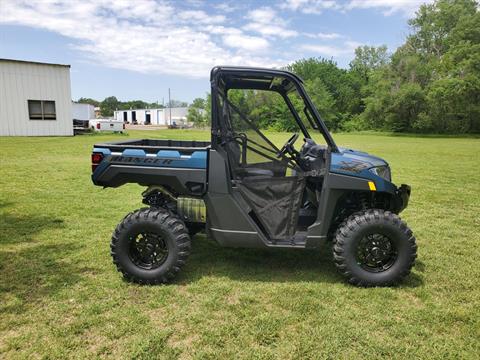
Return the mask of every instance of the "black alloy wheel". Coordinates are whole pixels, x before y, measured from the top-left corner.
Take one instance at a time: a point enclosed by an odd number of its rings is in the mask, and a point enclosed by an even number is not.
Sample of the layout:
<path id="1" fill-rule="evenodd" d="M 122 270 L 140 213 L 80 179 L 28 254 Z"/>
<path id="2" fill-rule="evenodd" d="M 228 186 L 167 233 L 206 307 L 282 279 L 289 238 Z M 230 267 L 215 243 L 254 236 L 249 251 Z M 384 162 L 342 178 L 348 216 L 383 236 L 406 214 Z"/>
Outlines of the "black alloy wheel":
<path id="1" fill-rule="evenodd" d="M 171 282 L 185 264 L 190 252 L 190 238 L 187 228 L 182 220 L 166 209 L 160 208 L 143 208 L 128 214 L 116 228 L 112 236 L 111 251 L 113 262 L 126 280 L 142 284 L 158 284 Z"/>
<path id="2" fill-rule="evenodd" d="M 363 236 L 358 245 L 357 252 L 357 260 L 359 265 L 364 269 L 371 272 L 381 272 L 390 268 L 394 263 L 397 258 L 397 252 L 395 246 L 387 235 L 378 233 L 374 233 Z"/>
<path id="3" fill-rule="evenodd" d="M 130 259 L 138 266 L 148 270 L 157 268 L 164 263 L 168 256 L 168 247 L 162 235 L 157 233 L 146 233 L 142 232 L 137 234 L 131 238 L 131 242 L 129 254 Z"/>
<path id="4" fill-rule="evenodd" d="M 350 284 L 361 286 L 388 286 L 396 284 L 409 274 L 415 262 L 417 249 L 416 240 L 408 226 L 394 213 L 380 209 L 370 209 L 355 213 L 344 220 L 335 233 L 333 249 L 334 260 L 337 268 Z"/>

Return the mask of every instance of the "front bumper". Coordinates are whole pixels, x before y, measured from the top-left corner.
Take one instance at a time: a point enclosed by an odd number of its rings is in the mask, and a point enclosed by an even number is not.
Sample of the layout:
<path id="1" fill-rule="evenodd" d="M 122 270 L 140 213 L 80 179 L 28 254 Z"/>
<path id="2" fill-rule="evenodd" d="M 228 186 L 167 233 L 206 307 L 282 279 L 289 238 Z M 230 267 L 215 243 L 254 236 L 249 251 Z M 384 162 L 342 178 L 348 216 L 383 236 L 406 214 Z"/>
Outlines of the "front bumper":
<path id="1" fill-rule="evenodd" d="M 410 195 L 411 193 L 411 188 L 409 185 L 403 184 L 400 187 L 395 190 L 394 201 L 393 207 L 394 207 L 393 211 L 398 214 L 406 208 L 408 204 Z"/>

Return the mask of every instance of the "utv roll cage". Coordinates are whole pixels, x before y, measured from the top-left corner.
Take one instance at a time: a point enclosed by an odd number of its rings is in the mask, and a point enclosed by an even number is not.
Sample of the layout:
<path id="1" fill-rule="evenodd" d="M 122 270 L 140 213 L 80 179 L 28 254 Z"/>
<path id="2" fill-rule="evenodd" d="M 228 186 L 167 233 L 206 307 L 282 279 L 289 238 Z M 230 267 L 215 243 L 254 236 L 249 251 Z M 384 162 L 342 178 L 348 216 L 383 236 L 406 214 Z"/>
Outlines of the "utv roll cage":
<path id="1" fill-rule="evenodd" d="M 311 139 L 309 132 L 292 103 L 287 95 L 291 90 L 296 90 L 306 105 L 305 114 L 313 129 L 318 129 L 324 138 L 331 152 L 338 152 L 337 146 L 304 88 L 302 79 L 290 72 L 281 70 L 241 67 L 217 66 L 212 69 L 210 79 L 211 79 L 212 113 L 212 148 L 216 149 L 221 142 L 221 136 L 222 126 L 221 122 L 222 116 L 220 104 L 220 99 L 228 101 L 231 106 L 235 107 L 228 99 L 228 91 L 232 89 L 245 89 L 271 91 L 279 93 L 283 98 L 305 138 Z M 262 137 L 269 141 L 259 132 Z M 309 114 L 313 114 L 313 119 Z"/>

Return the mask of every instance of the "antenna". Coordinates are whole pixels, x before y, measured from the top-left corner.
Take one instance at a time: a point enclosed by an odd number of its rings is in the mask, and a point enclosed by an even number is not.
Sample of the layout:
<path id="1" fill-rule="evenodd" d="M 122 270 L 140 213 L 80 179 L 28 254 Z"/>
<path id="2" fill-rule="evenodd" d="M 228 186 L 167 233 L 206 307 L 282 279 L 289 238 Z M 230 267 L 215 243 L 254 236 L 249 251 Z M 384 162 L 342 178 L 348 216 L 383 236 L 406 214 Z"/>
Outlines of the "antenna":
<path id="1" fill-rule="evenodd" d="M 171 97 L 170 88 L 168 88 L 169 104 L 169 112 L 170 126 L 172 123 L 172 110 Z"/>

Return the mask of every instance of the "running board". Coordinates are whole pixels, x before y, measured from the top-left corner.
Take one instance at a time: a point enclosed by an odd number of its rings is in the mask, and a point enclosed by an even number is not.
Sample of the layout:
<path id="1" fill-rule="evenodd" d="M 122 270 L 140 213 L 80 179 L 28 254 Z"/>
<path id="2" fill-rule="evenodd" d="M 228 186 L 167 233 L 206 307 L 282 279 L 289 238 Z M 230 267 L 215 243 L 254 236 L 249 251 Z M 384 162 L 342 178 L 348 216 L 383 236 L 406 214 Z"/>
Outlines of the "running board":
<path id="1" fill-rule="evenodd" d="M 307 239 L 307 232 L 305 231 L 297 231 L 293 237 L 289 240 L 280 241 L 276 241 L 272 242 L 270 246 L 272 247 L 287 248 L 305 248 Z"/>

